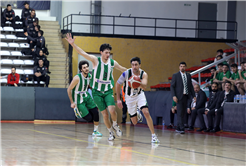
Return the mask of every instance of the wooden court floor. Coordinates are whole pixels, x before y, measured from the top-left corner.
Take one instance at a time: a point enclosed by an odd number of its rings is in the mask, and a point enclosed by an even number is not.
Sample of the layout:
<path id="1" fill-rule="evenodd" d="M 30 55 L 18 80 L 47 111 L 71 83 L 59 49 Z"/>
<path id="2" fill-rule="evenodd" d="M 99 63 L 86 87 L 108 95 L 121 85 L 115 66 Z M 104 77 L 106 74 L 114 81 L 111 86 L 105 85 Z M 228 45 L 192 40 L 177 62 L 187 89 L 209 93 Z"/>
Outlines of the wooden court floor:
<path id="1" fill-rule="evenodd" d="M 99 125 L 99 130 L 103 133 L 103 138 L 92 138 L 91 134 L 93 129 L 93 124 L 44 124 L 22 123 L 1 123 L 1 160 L 3 166 L 7 166 L 28 165 L 32 166 L 45 165 L 65 165 L 69 166 L 76 165 L 141 165 L 236 165 L 246 165 L 246 136 L 243 134 L 218 133 L 214 134 L 200 134 L 196 132 L 188 132 L 183 135 L 178 134 L 173 130 L 161 129 L 155 129 L 161 142 L 159 145 L 150 143 L 151 137 L 149 129 L 144 125 L 135 126 L 127 125 L 121 125 L 123 135 L 121 138 L 117 138 L 112 142 L 108 142 L 108 132 L 103 123 Z"/>

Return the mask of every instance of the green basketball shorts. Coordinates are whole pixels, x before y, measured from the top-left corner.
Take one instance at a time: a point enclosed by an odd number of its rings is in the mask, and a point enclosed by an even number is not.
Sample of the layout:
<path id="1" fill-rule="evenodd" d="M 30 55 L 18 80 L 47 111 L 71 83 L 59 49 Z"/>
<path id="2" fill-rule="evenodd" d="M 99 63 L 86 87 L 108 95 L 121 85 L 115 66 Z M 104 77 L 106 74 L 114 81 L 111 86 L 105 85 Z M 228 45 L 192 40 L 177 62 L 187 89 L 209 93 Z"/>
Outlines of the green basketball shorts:
<path id="1" fill-rule="evenodd" d="M 94 89 L 92 89 L 92 94 L 94 101 L 96 104 L 99 110 L 101 111 L 105 110 L 108 106 L 115 106 L 114 98 L 113 94 L 113 90 L 111 89 L 107 91 L 103 92 L 98 91 Z"/>

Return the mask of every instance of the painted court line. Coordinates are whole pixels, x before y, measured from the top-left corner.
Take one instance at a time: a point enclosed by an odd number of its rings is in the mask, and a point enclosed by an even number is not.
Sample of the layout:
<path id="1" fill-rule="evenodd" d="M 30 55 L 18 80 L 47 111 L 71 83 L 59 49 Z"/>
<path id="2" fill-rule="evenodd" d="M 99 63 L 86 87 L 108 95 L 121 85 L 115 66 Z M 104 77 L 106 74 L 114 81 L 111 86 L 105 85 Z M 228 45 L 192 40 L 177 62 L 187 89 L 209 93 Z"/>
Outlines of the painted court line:
<path id="1" fill-rule="evenodd" d="M 153 157 L 166 160 L 175 162 L 188 165 L 193 165 L 198 166 L 195 164 L 186 162 L 173 159 L 163 157 L 149 154 L 136 151 L 132 150 L 124 149 L 119 148 L 121 147 L 116 147 L 104 144 L 96 143 L 95 144 L 102 146 L 109 147 L 116 149 L 122 150 L 134 153 L 147 156 Z M 61 135 L 49 133 L 36 130 L 28 129 L 29 131 L 33 131 L 39 133 L 50 135 L 51 135 L 64 138 L 78 141 L 88 143 L 92 143 L 94 144 L 94 142 L 90 142 L 85 140 L 78 139 L 70 137 L 68 137 Z"/>

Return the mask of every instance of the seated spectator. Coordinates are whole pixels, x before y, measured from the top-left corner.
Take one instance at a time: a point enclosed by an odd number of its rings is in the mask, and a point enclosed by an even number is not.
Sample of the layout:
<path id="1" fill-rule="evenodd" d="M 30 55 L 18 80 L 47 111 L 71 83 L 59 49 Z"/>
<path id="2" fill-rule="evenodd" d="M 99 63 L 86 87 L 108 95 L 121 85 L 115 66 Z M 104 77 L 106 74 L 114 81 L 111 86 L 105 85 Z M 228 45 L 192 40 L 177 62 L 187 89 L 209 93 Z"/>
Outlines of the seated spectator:
<path id="1" fill-rule="evenodd" d="M 18 87 L 19 85 L 19 81 L 20 77 L 19 74 L 16 73 L 16 68 L 14 67 L 11 68 L 11 72 L 8 76 L 7 83 L 8 86 L 13 86 Z"/>
<path id="2" fill-rule="evenodd" d="M 221 115 L 223 115 L 223 109 L 225 102 L 233 102 L 234 100 L 235 92 L 231 90 L 231 84 L 230 82 L 226 82 L 225 85 L 225 90 L 219 93 L 219 95 L 216 103 L 216 107 L 213 109 L 208 111 L 207 115 L 208 119 L 210 126 L 209 124 L 209 129 L 213 128 L 214 129 L 209 132 L 216 132 L 220 131 L 220 125 Z M 216 116 L 215 121 L 216 119 L 216 124 L 214 128 L 213 127 L 213 117 L 215 114 Z"/>
<path id="3" fill-rule="evenodd" d="M 195 99 L 192 99 L 190 100 L 188 105 L 189 107 L 187 109 L 187 113 L 190 114 L 191 114 L 191 124 L 188 130 L 191 131 L 195 130 L 194 129 L 194 126 L 197 114 L 198 114 L 198 110 L 202 108 L 205 108 L 205 104 L 207 100 L 207 98 L 205 92 L 200 89 L 200 85 L 199 84 L 195 84 L 197 85 L 194 85 L 194 89 L 196 97 L 196 101 L 193 100 Z"/>
<path id="4" fill-rule="evenodd" d="M 219 63 L 221 64 L 218 64 L 218 70 L 216 70 L 215 74 L 214 72 L 214 77 L 213 82 L 217 82 L 219 86 L 218 87 L 220 90 L 221 88 L 221 84 L 218 83 L 224 80 L 221 78 L 224 78 L 220 76 L 223 74 L 223 63 Z"/>
<path id="5" fill-rule="evenodd" d="M 238 90 L 242 96 L 243 95 L 245 94 L 246 86 L 246 69 L 245 71 L 246 67 L 246 63 L 243 63 L 243 65 L 241 71 L 240 73 L 239 71 L 241 78 L 242 79 L 236 82 L 237 83 L 241 84 L 237 86 Z"/>
<path id="6" fill-rule="evenodd" d="M 24 34 L 26 35 L 28 40 L 33 41 L 31 42 L 36 43 L 36 52 L 39 53 L 39 50 L 43 50 L 45 47 L 45 38 L 43 36 L 43 32 L 41 29 L 38 33 L 38 38 L 34 38 L 29 35 L 26 33 Z M 32 50 L 32 48 L 34 47 L 30 46 Z"/>
<path id="7" fill-rule="evenodd" d="M 216 57 L 217 61 L 223 58 L 222 55 L 219 55 Z M 224 61 L 224 62 L 221 63 L 224 64 L 225 64 L 229 66 L 227 62 L 228 61 Z"/>
<path id="8" fill-rule="evenodd" d="M 210 71 L 211 75 L 210 78 L 206 79 L 205 82 L 207 82 L 206 86 L 204 86 L 209 88 L 209 92 L 213 91 L 211 89 L 211 85 L 213 82 L 214 75 L 216 71 L 216 69 L 217 68 L 213 67 L 211 69 L 210 67 Z M 209 82 L 211 83 L 208 83 Z"/>
<path id="9" fill-rule="evenodd" d="M 223 79 L 224 77 L 229 78 L 231 77 L 231 73 L 228 68 L 228 65 L 227 64 L 223 64 L 222 71 L 223 72 L 218 73 L 218 78 L 216 77 L 217 78 L 213 81 L 219 83 L 222 87 L 223 91 L 224 90 L 224 86 L 225 84 Z"/>
<path id="10" fill-rule="evenodd" d="M 174 116 L 177 112 L 177 109 L 176 102 L 172 101 L 172 107 L 170 111 L 170 123 L 168 127 L 167 125 L 167 129 L 173 129 L 174 127 Z"/>
<path id="11" fill-rule="evenodd" d="M 207 129 L 204 121 L 203 114 L 207 115 L 208 111 L 214 109 L 216 105 L 218 96 L 219 96 L 218 87 L 218 83 L 214 82 L 211 87 L 212 90 L 209 95 L 209 100 L 206 108 L 201 108 L 197 110 L 198 115 L 200 122 L 200 129 L 199 129 L 195 131 L 199 132 L 203 131 L 208 132 L 211 130 L 212 130 L 212 124 L 209 124 L 210 128 Z"/>
<path id="12" fill-rule="evenodd" d="M 244 71 L 245 70 L 244 67 L 244 63 L 246 62 L 241 62 L 240 65 L 241 69 L 239 70 Z"/>
<path id="13" fill-rule="evenodd" d="M 241 86 L 239 85 L 241 84 L 236 81 L 240 81 L 242 78 L 240 74 L 238 74 L 242 72 L 239 70 L 238 72 L 238 65 L 236 64 L 232 64 L 231 66 L 231 70 L 233 73 L 230 78 L 224 77 L 223 78 L 224 81 L 228 81 L 231 82 L 232 86 L 231 89 L 235 92 L 237 93 L 238 91 L 237 86 Z M 240 90 L 243 94 L 245 92 L 241 91 L 241 88 Z"/>
<path id="14" fill-rule="evenodd" d="M 31 12 L 30 16 L 27 17 L 25 21 L 25 25 L 26 27 L 31 24 L 33 24 L 34 21 L 36 21 L 36 16 L 34 8 Z"/>
<path id="15" fill-rule="evenodd" d="M 13 9 L 12 11 L 12 6 L 9 4 L 8 4 L 6 9 L 5 9 L 3 13 L 3 19 L 5 24 L 6 21 L 10 21 L 12 23 L 12 27 L 15 23 L 15 13 Z"/>
<path id="16" fill-rule="evenodd" d="M 34 66 L 37 66 L 40 59 L 42 59 L 44 63 L 43 62 L 44 66 L 48 67 L 47 68 L 47 73 L 49 70 L 49 62 L 44 54 L 42 50 L 40 50 L 39 53 L 39 55 L 35 57 L 34 64 Z"/>
<path id="17" fill-rule="evenodd" d="M 50 78 L 47 74 L 47 67 L 42 64 L 44 63 L 42 59 L 40 59 L 38 63 L 39 63 L 37 67 L 36 65 L 34 68 L 34 73 L 35 77 L 34 75 L 34 80 L 36 80 L 38 84 L 39 87 L 40 85 L 40 81 L 45 81 L 46 87 L 48 87 Z"/>
<path id="18" fill-rule="evenodd" d="M 25 26 L 25 22 L 28 16 L 29 17 L 31 15 L 31 11 L 34 9 L 30 8 L 30 7 L 28 2 L 25 2 L 24 5 L 25 6 L 23 10 L 22 9 L 21 19 L 23 23 L 23 26 Z"/>

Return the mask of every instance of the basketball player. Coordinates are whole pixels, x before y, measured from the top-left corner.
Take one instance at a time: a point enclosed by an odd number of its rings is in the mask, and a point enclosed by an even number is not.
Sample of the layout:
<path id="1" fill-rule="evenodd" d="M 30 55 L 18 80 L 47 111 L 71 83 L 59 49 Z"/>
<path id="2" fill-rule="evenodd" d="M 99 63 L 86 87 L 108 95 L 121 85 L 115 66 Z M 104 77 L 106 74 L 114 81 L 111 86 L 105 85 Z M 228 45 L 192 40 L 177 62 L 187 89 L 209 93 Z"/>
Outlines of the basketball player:
<path id="1" fill-rule="evenodd" d="M 89 122 L 94 121 L 94 130 L 92 134 L 94 136 L 102 137 L 101 136 L 103 135 L 98 131 L 99 119 L 99 115 L 98 110 L 92 98 L 88 92 L 88 88 L 90 80 L 92 77 L 90 73 L 89 72 L 89 65 L 88 61 L 80 61 L 79 66 L 78 66 L 81 73 L 77 74 L 73 79 L 67 90 L 68 96 L 70 100 L 71 104 L 71 108 L 73 108 L 75 112 L 75 116 L 78 118 L 82 118 L 88 121 Z"/>
<path id="2" fill-rule="evenodd" d="M 80 48 L 74 43 L 75 39 L 72 38 L 71 34 L 67 34 L 66 39 L 75 50 L 81 55 L 88 60 L 92 62 L 93 65 L 92 78 L 90 85 L 92 88 L 92 92 L 93 98 L 98 108 L 102 114 L 104 119 L 104 122 L 109 132 L 109 136 L 108 140 L 111 141 L 115 139 L 113 128 L 115 131 L 117 136 L 121 137 L 122 136 L 122 132 L 119 127 L 117 123 L 117 114 L 115 110 L 115 106 L 113 92 L 114 82 L 113 75 L 112 73 L 114 68 L 122 72 L 126 71 L 127 69 L 118 64 L 117 62 L 112 59 L 109 58 L 112 47 L 108 44 L 102 44 L 100 48 L 101 57 L 97 57 L 93 55 L 91 55 L 87 53 Z M 112 127 L 111 125 L 108 116 L 107 107 L 108 107 L 113 123 Z"/>
<path id="3" fill-rule="evenodd" d="M 153 122 L 151 117 L 149 113 L 147 101 L 143 90 L 147 87 L 148 77 L 147 73 L 140 69 L 141 63 L 141 62 L 140 58 L 136 57 L 135 57 L 131 59 L 131 66 L 133 67 L 124 72 L 123 73 L 119 78 L 116 84 L 117 102 L 118 107 L 122 110 L 122 103 L 120 99 L 121 84 L 125 83 L 124 84 L 125 97 L 126 103 L 131 120 L 134 125 L 136 125 L 139 120 L 141 122 L 143 118 L 139 111 L 137 111 L 137 108 L 142 111 L 147 121 L 148 126 L 152 134 L 152 143 L 159 143 L 159 141 L 154 131 Z M 135 89 L 130 87 L 129 87 L 128 83 L 129 79 L 132 75 L 140 77 L 141 83 L 139 87 Z"/>

